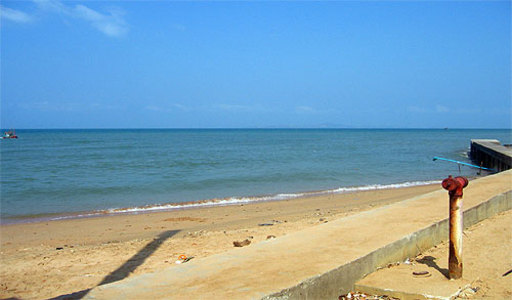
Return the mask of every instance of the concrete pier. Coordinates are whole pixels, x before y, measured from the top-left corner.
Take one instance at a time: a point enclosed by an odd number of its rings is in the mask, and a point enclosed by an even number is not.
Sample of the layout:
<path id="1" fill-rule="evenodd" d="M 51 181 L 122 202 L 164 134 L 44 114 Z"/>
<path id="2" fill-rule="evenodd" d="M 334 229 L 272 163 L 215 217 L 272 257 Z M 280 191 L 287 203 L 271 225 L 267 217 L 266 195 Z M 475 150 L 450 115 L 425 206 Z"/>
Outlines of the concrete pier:
<path id="1" fill-rule="evenodd" d="M 500 141 L 492 139 L 471 139 L 471 145 L 470 156 L 473 162 L 480 166 L 488 168 L 494 169 L 499 172 L 507 170 L 512 168 L 512 148 L 501 145 Z"/>

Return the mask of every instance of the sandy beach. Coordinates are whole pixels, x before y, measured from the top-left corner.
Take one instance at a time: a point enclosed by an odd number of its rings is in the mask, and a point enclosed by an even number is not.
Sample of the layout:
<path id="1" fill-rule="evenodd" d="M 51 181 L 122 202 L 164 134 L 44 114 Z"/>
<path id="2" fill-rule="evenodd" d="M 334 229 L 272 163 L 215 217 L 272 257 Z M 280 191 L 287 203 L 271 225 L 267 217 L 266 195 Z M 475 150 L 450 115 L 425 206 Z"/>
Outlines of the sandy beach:
<path id="1" fill-rule="evenodd" d="M 458 299 L 512 299 L 512 257 L 510 251 L 512 247 L 512 209 L 493 216 L 465 229 L 463 235 L 463 279 L 452 281 L 448 280 L 449 274 L 448 258 L 449 254 L 449 241 L 444 241 L 414 258 L 410 258 L 409 263 L 398 262 L 379 269 L 359 282 L 355 289 L 376 288 L 385 294 L 384 290 L 388 290 L 387 295 L 393 295 L 388 291 L 394 291 L 394 296 L 399 297 L 407 294 L 412 295 L 428 295 L 444 296 L 460 291 Z M 414 276 L 413 272 L 427 272 L 426 277 Z M 363 297 L 351 297 L 356 300 L 367 298 Z M 460 290 L 456 287 L 467 287 Z"/>
<path id="2" fill-rule="evenodd" d="M 451 221 L 452 251 L 463 249 L 452 244 L 470 236 L 477 242 L 473 253 L 489 255 L 489 260 L 470 255 L 467 275 L 480 289 L 476 298 L 512 299 L 512 270 L 512 241 L 511 214 L 492 220 L 491 233 L 464 230 L 457 227 L 477 225 L 501 212 L 512 211 L 512 118 L 510 58 L 512 2 L 506 1 L 169 1 L 10 0 L 0 2 L 1 57 L 0 75 L 0 300 L 41 299 L 59 300 L 232 299 L 337 299 L 354 287 L 357 282 L 380 268 L 408 261 L 427 261 L 420 254 L 442 260 L 446 253 L 441 242 L 451 236 L 445 231 Z M 462 195 L 460 183 L 464 183 L 464 203 L 448 198 Z M 442 180 L 451 175 L 469 180 L 446 181 Z M 454 217 L 455 210 L 470 217 Z"/>
<path id="3" fill-rule="evenodd" d="M 176 266 L 175 262 L 180 255 L 197 258 L 223 252 L 232 249 L 234 241 L 250 240 L 250 245 L 267 239 L 281 236 L 355 213 L 403 200 L 439 189 L 439 185 L 424 186 L 328 195 L 271 202 L 263 202 L 230 206 L 193 209 L 132 215 L 122 215 L 33 223 L 6 225 L 1 226 L 1 243 L 0 298 L 41 299 L 55 297 L 92 288 L 99 285 L 123 279 L 136 274 L 141 274 Z"/>

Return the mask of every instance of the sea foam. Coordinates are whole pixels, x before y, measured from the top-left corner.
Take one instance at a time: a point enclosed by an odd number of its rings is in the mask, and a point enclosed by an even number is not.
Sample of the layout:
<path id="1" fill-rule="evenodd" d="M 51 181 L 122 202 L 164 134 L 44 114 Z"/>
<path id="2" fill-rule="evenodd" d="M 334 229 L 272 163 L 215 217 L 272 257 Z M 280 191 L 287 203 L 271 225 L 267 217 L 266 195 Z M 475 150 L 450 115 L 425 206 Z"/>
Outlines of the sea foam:
<path id="1" fill-rule="evenodd" d="M 328 190 L 296 193 L 282 193 L 273 195 L 240 197 L 232 197 L 220 199 L 214 199 L 204 200 L 182 203 L 170 203 L 135 207 L 121 208 L 114 208 L 82 215 L 83 216 L 89 216 L 109 214 L 130 213 L 139 213 L 159 211 L 164 211 L 179 210 L 191 208 L 219 206 L 236 205 L 258 202 L 286 200 L 304 197 L 319 196 L 327 194 L 337 194 L 376 190 L 394 189 L 435 184 L 440 184 L 442 181 L 413 181 L 408 182 L 389 184 L 379 184 L 362 186 L 348 187 L 342 187 Z M 63 219 L 61 217 L 57 219 Z"/>

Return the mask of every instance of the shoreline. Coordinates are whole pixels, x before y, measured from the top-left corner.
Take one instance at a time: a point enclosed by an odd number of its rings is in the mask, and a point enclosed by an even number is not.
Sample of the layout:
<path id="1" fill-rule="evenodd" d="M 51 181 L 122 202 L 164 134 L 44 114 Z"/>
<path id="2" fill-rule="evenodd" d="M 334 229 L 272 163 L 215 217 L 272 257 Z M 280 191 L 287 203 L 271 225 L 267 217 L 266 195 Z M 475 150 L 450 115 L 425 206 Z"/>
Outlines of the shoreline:
<path id="1" fill-rule="evenodd" d="M 305 197 L 313 197 L 334 194 L 342 194 L 355 193 L 365 191 L 393 189 L 440 184 L 442 180 L 433 180 L 419 181 L 410 181 L 387 184 L 372 184 L 360 186 L 351 186 L 332 189 L 301 192 L 281 193 L 270 195 L 231 197 L 217 199 L 217 198 L 176 203 L 168 203 L 129 207 L 104 209 L 103 210 L 54 213 L 46 213 L 9 217 L 0 219 L 0 226 L 6 226 L 18 224 L 47 222 L 52 221 L 115 216 L 118 215 L 133 215 L 149 213 L 164 212 L 202 208 L 216 207 L 265 202 L 270 202 L 297 199 Z"/>
<path id="2" fill-rule="evenodd" d="M 102 217 L 60 220 L 48 222 L 13 224 L 0 227 L 1 238 L 0 298 L 49 298 L 93 288 L 108 279 L 115 281 L 131 276 L 177 266 L 175 262 L 181 254 L 197 259 L 233 249 L 233 242 L 248 240 L 252 244 L 275 238 L 351 215 L 405 200 L 427 193 L 441 189 L 439 184 L 421 186 L 374 190 L 306 197 L 277 201 L 271 201 L 225 206 L 203 207 L 199 208 L 126 215 L 120 214 Z"/>

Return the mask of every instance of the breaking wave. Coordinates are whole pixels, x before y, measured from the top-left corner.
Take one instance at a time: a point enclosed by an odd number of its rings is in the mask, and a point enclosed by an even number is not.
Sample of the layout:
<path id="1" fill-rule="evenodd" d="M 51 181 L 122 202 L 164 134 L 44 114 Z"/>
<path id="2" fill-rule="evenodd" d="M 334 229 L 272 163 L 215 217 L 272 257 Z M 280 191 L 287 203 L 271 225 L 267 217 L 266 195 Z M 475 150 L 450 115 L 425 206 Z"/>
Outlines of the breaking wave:
<path id="1" fill-rule="evenodd" d="M 148 212 L 167 211 L 178 210 L 202 207 L 222 206 L 243 204 L 268 201 L 276 201 L 292 199 L 303 197 L 319 196 L 327 194 L 339 194 L 365 191 L 391 189 L 395 189 L 418 186 L 422 186 L 441 183 L 441 181 L 415 181 L 411 182 L 407 182 L 391 184 L 378 184 L 362 186 L 346 187 L 342 187 L 334 189 L 319 191 L 296 193 L 282 193 L 273 195 L 245 197 L 232 197 L 220 199 L 214 199 L 195 201 L 180 203 L 172 203 L 151 205 L 122 208 L 112 208 L 107 210 L 97 211 L 81 214 L 62 216 L 51 218 L 51 220 L 57 220 L 98 216 L 102 215 L 121 214 L 135 214 Z"/>

